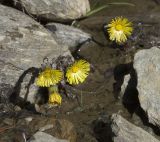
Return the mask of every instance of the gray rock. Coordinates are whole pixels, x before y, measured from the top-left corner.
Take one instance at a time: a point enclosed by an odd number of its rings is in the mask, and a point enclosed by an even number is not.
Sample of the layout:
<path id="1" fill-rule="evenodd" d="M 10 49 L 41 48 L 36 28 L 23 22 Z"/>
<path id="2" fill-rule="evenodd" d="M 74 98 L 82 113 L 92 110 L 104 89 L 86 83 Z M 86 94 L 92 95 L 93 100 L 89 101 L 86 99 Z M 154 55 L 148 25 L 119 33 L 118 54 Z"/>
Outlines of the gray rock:
<path id="1" fill-rule="evenodd" d="M 136 70 L 137 74 L 138 81 L 137 88 L 139 93 L 138 97 L 139 97 L 140 104 L 143 109 L 147 114 L 150 123 L 160 126 L 160 49 L 156 47 L 153 47 L 153 48 L 146 50 L 142 50 L 135 54 L 134 61 L 134 69 Z"/>
<path id="2" fill-rule="evenodd" d="M 20 5 L 26 10 L 28 14 L 34 15 L 38 17 L 46 19 L 50 21 L 64 21 L 73 20 L 81 17 L 85 15 L 90 9 L 90 5 L 88 0 L 40 0 L 42 1 L 36 0 L 32 1 L 26 0 L 22 0 L 17 2 L 17 0 L 14 0 L 15 4 L 15 6 L 19 6 Z"/>
<path id="3" fill-rule="evenodd" d="M 25 92 L 27 91 L 26 87 L 28 84 L 31 77 L 30 73 L 26 74 L 28 69 L 32 67 L 36 67 L 39 68 L 43 62 L 43 58 L 48 57 L 50 61 L 52 58 L 56 58 L 60 55 L 70 55 L 70 53 L 68 49 L 68 47 L 61 46 L 57 44 L 57 43 L 49 32 L 38 23 L 29 17 L 25 15 L 19 11 L 16 10 L 5 6 L 0 5 L 0 61 L 0 85 L 3 84 L 9 84 L 13 86 L 14 86 L 19 83 L 21 83 L 21 87 L 19 91 L 20 91 L 20 96 L 24 96 Z M 35 94 L 37 87 L 33 84 L 30 88 L 28 96 L 31 96 L 30 101 L 33 102 L 33 94 Z M 20 75 L 24 74 L 24 76 Z M 20 76 L 22 77 L 20 80 Z"/>
<path id="4" fill-rule="evenodd" d="M 22 110 L 20 115 L 24 118 L 20 119 L 18 119 L 16 125 L 17 123 L 18 128 L 21 132 L 21 135 L 24 131 L 25 129 L 25 134 L 28 136 L 30 136 L 26 138 L 31 138 L 31 139 L 29 140 L 34 140 L 34 137 L 33 134 L 37 135 L 35 136 L 47 133 L 59 139 L 64 140 L 71 142 L 77 142 L 77 132 L 75 127 L 73 123 L 65 119 L 57 119 L 53 116 L 47 116 L 47 117 L 43 115 L 40 116 L 35 114 L 36 115 L 32 115 L 29 111 L 26 111 Z M 2 118 L 3 117 L 0 117 L 0 121 Z M 52 114 L 54 113 L 52 110 Z M 46 139 L 47 142 L 48 142 L 47 140 L 49 139 Z M 9 116 L 8 116 L 9 118 L 11 117 Z M 38 134 L 36 133 L 37 131 L 38 133 Z M 1 141 L 1 136 L 0 139 Z M 32 136 L 33 136 L 32 138 L 31 137 Z M 10 140 L 12 140 L 11 138 Z"/>
<path id="5" fill-rule="evenodd" d="M 51 31 L 54 38 L 59 44 L 66 45 L 71 48 L 74 47 L 75 47 L 80 44 L 84 43 L 92 38 L 90 34 L 86 33 L 81 30 L 77 28 L 74 28 L 74 27 L 61 24 L 57 23 L 50 23 L 46 25 L 46 28 Z"/>
<path id="6" fill-rule="evenodd" d="M 148 133 L 141 128 L 134 125 L 129 122 L 119 115 L 117 114 L 113 114 L 111 118 L 111 127 L 113 134 L 113 142 L 159 142 L 159 140 L 158 140 Z"/>
<path id="7" fill-rule="evenodd" d="M 35 133 L 31 139 L 32 140 L 27 141 L 30 142 L 47 142 L 45 141 L 50 142 L 70 142 L 67 140 L 62 140 L 54 137 L 46 133 L 42 132 L 38 132 L 36 133 Z"/>
<path id="8" fill-rule="evenodd" d="M 1 84 L 0 87 L 0 103 L 10 103 L 8 101 L 11 93 L 13 90 L 13 86 L 9 84 Z"/>
<path id="9" fill-rule="evenodd" d="M 128 85 L 130 79 L 130 75 L 126 75 L 125 74 L 123 83 L 121 87 L 121 91 L 120 94 L 119 99 L 123 99 L 122 98 L 125 92 Z"/>

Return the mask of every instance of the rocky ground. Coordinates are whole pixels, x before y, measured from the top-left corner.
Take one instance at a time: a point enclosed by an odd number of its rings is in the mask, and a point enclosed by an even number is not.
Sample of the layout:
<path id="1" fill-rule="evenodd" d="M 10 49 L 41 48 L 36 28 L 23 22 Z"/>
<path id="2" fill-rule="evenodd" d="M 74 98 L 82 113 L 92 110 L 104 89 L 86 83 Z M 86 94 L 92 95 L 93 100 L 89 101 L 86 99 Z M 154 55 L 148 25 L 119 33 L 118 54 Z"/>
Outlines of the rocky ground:
<path id="1" fill-rule="evenodd" d="M 87 11 L 91 9 L 96 2 L 99 5 L 117 1 L 111 0 L 93 0 L 89 2 L 88 0 L 67 0 L 58 2 L 54 0 L 31 1 L 21 0 L 22 1 L 11 0 L 7 1 L 1 0 L 0 9 L 0 99 L 0 142 L 42 142 L 46 141 L 51 142 L 146 142 L 156 142 L 160 141 L 160 118 L 159 114 L 160 102 L 160 92 L 159 88 L 160 80 L 160 67 L 159 63 L 160 45 L 160 0 L 124 0 L 120 2 L 129 2 L 135 4 L 135 6 L 110 6 L 104 10 L 89 17 L 85 17 Z M 66 86 L 67 91 L 72 97 L 63 96 L 62 106 L 49 108 L 43 97 L 46 92 L 39 92 L 35 82 L 37 69 L 41 67 L 45 58 L 50 62 L 55 61 L 59 56 L 63 56 L 66 60 L 70 58 L 83 58 L 90 62 L 92 66 L 91 72 L 85 83 L 74 87 Z M 108 40 L 108 38 L 102 26 L 107 23 L 116 16 L 125 16 L 134 23 L 134 30 L 133 34 L 129 39 L 125 47 L 119 47 Z M 78 54 L 74 53 L 78 50 Z"/>

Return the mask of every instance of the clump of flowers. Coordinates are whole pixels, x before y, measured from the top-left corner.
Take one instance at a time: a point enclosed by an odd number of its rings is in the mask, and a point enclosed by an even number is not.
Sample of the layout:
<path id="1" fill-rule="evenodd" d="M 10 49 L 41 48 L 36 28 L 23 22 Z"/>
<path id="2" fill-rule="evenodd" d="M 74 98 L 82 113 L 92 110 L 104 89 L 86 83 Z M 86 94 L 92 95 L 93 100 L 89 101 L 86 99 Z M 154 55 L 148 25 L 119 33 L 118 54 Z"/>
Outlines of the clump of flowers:
<path id="1" fill-rule="evenodd" d="M 67 81 L 69 84 L 76 84 L 83 83 L 88 75 L 90 70 L 90 65 L 87 61 L 83 60 L 77 60 L 79 61 L 75 61 L 70 67 L 69 66 L 66 73 Z"/>
<path id="2" fill-rule="evenodd" d="M 107 28 L 109 35 L 109 39 L 112 41 L 114 41 L 120 44 L 126 42 L 128 37 L 132 34 L 133 29 L 132 25 L 132 21 L 131 23 L 127 18 L 119 17 L 114 18 L 116 19 L 112 19 L 111 24 L 110 22 L 107 26 L 108 30 Z"/>
<path id="3" fill-rule="evenodd" d="M 42 87 L 48 87 L 49 93 L 49 98 L 48 103 L 51 105 L 61 105 L 61 103 L 62 99 L 60 94 L 58 92 L 58 88 L 56 84 L 57 84 L 62 80 L 63 76 L 63 72 L 59 70 L 52 69 L 51 67 L 46 67 L 39 75 L 36 82 L 37 86 Z"/>
<path id="4" fill-rule="evenodd" d="M 65 89 L 65 85 L 67 81 L 70 85 L 76 85 L 80 83 L 83 83 L 89 74 L 90 69 L 90 65 L 87 61 L 83 60 L 78 60 L 68 66 L 70 67 L 66 67 L 66 63 L 65 61 L 65 65 L 60 65 L 59 69 L 52 69 L 52 67 L 48 67 L 48 66 L 44 68 L 44 70 L 40 73 L 39 74 L 36 81 L 37 86 L 42 87 L 46 87 L 48 88 L 49 96 L 48 102 L 50 106 L 61 105 L 62 99 L 61 95 L 59 93 L 59 85 L 62 87 L 64 87 L 63 89 Z M 65 78 L 63 78 L 63 74 L 65 73 Z"/>

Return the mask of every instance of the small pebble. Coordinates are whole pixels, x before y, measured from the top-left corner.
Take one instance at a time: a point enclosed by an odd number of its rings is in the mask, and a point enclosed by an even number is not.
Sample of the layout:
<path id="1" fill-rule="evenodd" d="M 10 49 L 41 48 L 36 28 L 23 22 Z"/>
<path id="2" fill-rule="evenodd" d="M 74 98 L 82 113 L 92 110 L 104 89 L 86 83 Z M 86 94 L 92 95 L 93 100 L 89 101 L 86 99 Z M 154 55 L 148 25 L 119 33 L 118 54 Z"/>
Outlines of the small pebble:
<path id="1" fill-rule="evenodd" d="M 25 119 L 28 123 L 32 121 L 34 119 L 31 117 L 26 117 Z"/>

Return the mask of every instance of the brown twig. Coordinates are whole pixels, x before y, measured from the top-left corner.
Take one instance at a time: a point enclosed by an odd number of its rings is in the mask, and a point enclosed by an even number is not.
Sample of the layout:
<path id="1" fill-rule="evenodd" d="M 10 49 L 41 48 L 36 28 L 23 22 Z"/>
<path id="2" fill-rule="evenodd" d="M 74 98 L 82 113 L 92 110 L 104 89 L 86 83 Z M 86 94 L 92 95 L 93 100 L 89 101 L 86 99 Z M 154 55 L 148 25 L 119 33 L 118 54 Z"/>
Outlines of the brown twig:
<path id="1" fill-rule="evenodd" d="M 2 133 L 7 130 L 10 129 L 14 128 L 14 126 L 9 126 L 7 127 L 1 127 L 0 129 L 0 133 Z"/>

